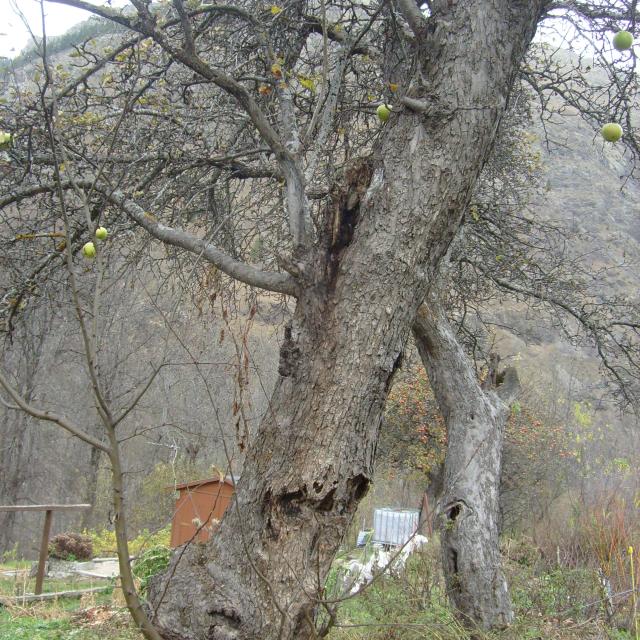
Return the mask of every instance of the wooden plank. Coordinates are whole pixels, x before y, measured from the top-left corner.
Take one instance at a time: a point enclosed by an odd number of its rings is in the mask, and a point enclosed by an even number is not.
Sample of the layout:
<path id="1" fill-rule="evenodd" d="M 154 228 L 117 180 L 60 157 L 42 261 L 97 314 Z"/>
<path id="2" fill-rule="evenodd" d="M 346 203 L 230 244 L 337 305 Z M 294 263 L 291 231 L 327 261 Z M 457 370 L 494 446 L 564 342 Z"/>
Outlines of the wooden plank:
<path id="1" fill-rule="evenodd" d="M 45 571 L 45 567 L 48 555 L 48 548 L 51 526 L 53 511 L 48 509 L 45 513 L 45 517 L 42 537 L 37 572 L 35 590 L 35 595 L 39 595 L 42 593 L 42 589 Z"/>
<path id="2" fill-rule="evenodd" d="M 111 580 L 112 576 L 106 576 L 102 574 L 94 572 L 83 570 L 76 569 L 72 574 L 96 579 Z M 118 576 L 113 576 L 114 577 Z"/>
<path id="3" fill-rule="evenodd" d="M 54 600 L 60 598 L 79 598 L 86 594 L 105 592 L 114 588 L 109 584 L 108 586 L 96 587 L 82 590 L 64 591 L 51 593 L 37 594 L 27 594 L 23 596 L 0 596 L 0 605 L 18 604 L 49 600 Z"/>
<path id="4" fill-rule="evenodd" d="M 91 508 L 91 504 L 50 504 L 48 505 L 0 505 L 0 511 L 6 512 L 13 511 L 61 511 L 82 510 Z"/>

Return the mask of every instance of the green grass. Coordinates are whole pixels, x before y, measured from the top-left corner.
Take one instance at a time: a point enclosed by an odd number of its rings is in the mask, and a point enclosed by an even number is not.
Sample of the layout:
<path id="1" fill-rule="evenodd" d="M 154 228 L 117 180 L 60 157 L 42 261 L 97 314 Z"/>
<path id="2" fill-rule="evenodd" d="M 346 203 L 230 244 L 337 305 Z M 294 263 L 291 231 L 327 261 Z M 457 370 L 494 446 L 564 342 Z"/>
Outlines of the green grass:
<path id="1" fill-rule="evenodd" d="M 112 625 L 103 625 L 95 627 L 82 627 L 75 621 L 67 617 L 47 620 L 23 616 L 15 617 L 0 613 L 0 640 L 92 640 L 96 639 L 131 640 L 141 640 L 142 636 L 131 627 L 123 627 L 119 628 Z"/>
<path id="2" fill-rule="evenodd" d="M 69 638 L 80 638 L 71 627 L 69 620 L 65 619 L 41 620 L 37 618 L 23 617 L 13 618 L 6 614 L 0 613 L 0 640 L 61 640 Z"/>
<path id="3" fill-rule="evenodd" d="M 33 562 L 26 560 L 8 560 L 0 563 L 0 571 L 5 571 L 12 570 L 29 568 Z"/>
<path id="4" fill-rule="evenodd" d="M 116 610 L 110 608 L 111 603 L 110 596 L 99 596 L 91 597 L 91 602 L 68 599 L 50 603 L 40 603 L 23 607 L 0 608 L 0 640 L 99 640 L 108 638 L 114 640 L 142 640 L 142 636 L 130 624 L 127 612 L 120 609 Z M 99 615 L 105 613 L 105 620 L 95 624 L 92 615 L 95 611 Z"/>
<path id="5" fill-rule="evenodd" d="M 107 580 L 94 579 L 78 576 L 72 576 L 63 579 L 45 578 L 43 585 L 43 593 L 50 593 L 69 590 L 77 590 L 109 585 L 111 583 Z M 35 589 L 35 578 L 26 579 L 20 575 L 16 577 L 0 577 L 0 595 L 9 596 L 18 596 L 27 593 L 33 593 Z"/>

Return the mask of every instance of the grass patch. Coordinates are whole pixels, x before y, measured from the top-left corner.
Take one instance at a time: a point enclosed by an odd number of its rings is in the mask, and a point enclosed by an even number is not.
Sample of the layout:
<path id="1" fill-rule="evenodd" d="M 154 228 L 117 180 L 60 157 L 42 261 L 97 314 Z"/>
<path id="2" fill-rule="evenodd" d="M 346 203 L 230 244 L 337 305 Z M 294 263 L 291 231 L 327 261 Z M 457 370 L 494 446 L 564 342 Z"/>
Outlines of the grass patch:
<path id="1" fill-rule="evenodd" d="M 14 618 L 6 614 L 0 614 L 0 639 L 5 640 L 60 640 L 74 637 L 78 637 L 72 629 L 68 620 L 62 619 L 46 620 L 30 617 L 22 617 Z"/>
<path id="2" fill-rule="evenodd" d="M 128 612 L 124 609 L 111 607 L 111 596 L 91 595 L 79 600 L 67 599 L 49 603 L 39 603 L 23 607 L 15 606 L 0 609 L 0 640 L 90 640 L 108 638 L 115 640 L 141 640 L 142 636 L 131 624 Z"/>
<path id="3" fill-rule="evenodd" d="M 86 589 L 93 587 L 108 586 L 111 581 L 73 575 L 65 578 L 49 578 L 45 577 L 43 584 L 43 593 L 53 593 L 61 591 Z M 35 578 L 28 578 L 28 569 L 15 576 L 9 577 L 0 576 L 0 596 L 18 596 L 33 593 L 35 589 Z"/>
<path id="4" fill-rule="evenodd" d="M 0 563 L 0 571 L 4 571 L 21 570 L 26 569 L 31 567 L 31 561 L 25 560 L 8 560 Z"/>

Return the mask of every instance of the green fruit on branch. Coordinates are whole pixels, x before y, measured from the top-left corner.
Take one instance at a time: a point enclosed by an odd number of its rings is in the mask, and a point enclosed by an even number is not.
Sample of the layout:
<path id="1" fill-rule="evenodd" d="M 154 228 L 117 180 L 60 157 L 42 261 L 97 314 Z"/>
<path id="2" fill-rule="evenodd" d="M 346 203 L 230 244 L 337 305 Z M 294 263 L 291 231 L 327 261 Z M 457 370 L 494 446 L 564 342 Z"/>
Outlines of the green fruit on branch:
<path id="1" fill-rule="evenodd" d="M 0 131 L 0 150 L 5 150 L 10 149 L 12 145 L 13 137 L 11 133 L 3 132 L 5 131 Z"/>
<path id="2" fill-rule="evenodd" d="M 623 51 L 627 50 L 631 48 L 633 44 L 633 36 L 629 31 L 621 30 L 614 35 L 613 41 L 613 45 L 615 49 L 619 51 Z"/>
<path id="3" fill-rule="evenodd" d="M 623 131 L 622 127 L 617 123 L 607 123 L 602 127 L 601 132 L 604 139 L 609 142 L 616 142 L 622 137 Z"/>
<path id="4" fill-rule="evenodd" d="M 82 251 L 84 256 L 89 259 L 93 258 L 96 254 L 96 250 L 95 246 L 93 242 L 88 242 L 83 246 Z"/>
<path id="5" fill-rule="evenodd" d="M 383 105 L 378 106 L 376 110 L 377 115 L 380 120 L 384 123 L 389 119 L 391 112 L 391 107 L 385 104 L 381 104 Z"/>
<path id="6" fill-rule="evenodd" d="M 108 232 L 106 228 L 101 226 L 101 227 L 97 228 L 95 234 L 96 238 L 100 240 L 104 240 L 108 237 Z"/>

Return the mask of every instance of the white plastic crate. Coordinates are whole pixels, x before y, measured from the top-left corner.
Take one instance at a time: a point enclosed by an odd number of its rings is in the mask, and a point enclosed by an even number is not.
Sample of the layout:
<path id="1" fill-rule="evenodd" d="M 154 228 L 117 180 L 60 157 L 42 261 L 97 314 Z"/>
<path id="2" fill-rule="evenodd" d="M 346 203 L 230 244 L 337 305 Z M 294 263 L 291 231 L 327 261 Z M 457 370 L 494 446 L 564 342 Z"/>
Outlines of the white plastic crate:
<path id="1" fill-rule="evenodd" d="M 374 531 L 373 542 L 382 544 L 395 546 L 404 545 L 411 536 L 416 532 L 419 525 L 419 518 L 420 514 L 419 510 L 409 509 L 379 508 L 374 510 Z"/>

